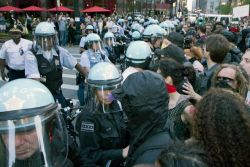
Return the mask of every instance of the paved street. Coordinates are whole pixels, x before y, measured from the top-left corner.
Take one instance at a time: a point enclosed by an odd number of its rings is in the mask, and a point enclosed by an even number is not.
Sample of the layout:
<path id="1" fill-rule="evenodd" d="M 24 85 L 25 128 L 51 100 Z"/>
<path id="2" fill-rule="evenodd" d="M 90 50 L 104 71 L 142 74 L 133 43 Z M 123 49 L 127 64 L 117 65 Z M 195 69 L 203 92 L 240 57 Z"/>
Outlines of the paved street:
<path id="1" fill-rule="evenodd" d="M 77 86 L 75 81 L 76 79 L 76 70 L 70 70 L 66 68 L 64 68 L 63 73 L 63 82 L 62 88 L 64 95 L 66 98 L 75 99 L 77 100 L 77 92 L 78 86 Z M 65 47 L 69 52 L 73 54 L 73 56 L 77 58 L 78 62 L 80 61 L 80 57 L 79 50 L 78 46 L 73 46 L 75 47 Z M 0 78 L 0 86 L 2 86 L 5 82 Z"/>

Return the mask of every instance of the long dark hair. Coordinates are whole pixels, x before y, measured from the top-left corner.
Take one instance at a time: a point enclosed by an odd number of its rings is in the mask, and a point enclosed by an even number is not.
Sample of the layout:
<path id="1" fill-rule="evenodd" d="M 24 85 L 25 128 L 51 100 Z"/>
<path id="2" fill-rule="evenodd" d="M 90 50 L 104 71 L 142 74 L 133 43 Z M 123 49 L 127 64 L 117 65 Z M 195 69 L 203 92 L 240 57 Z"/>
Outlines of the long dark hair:
<path id="1" fill-rule="evenodd" d="M 244 103 L 244 99 L 238 94 L 228 90 L 224 89 L 212 88 L 202 99 L 197 106 L 197 115 L 195 123 L 194 132 L 195 137 L 201 145 L 202 145 L 208 156 L 208 162 L 209 166 L 218 167 L 231 167 L 229 166 L 237 167 L 250 166 L 250 139 L 250 116 Z"/>
<path id="2" fill-rule="evenodd" d="M 185 82 L 189 81 L 192 85 L 195 85 L 195 81 L 196 79 L 195 75 L 195 71 L 191 64 L 189 65 L 187 64 L 183 65 L 171 58 L 164 58 L 160 60 L 158 69 L 161 71 L 161 75 L 165 78 L 168 76 L 170 76 L 171 77 L 173 81 L 173 85 L 176 87 L 178 92 L 182 94 L 184 94 L 182 91 L 182 86 Z"/>

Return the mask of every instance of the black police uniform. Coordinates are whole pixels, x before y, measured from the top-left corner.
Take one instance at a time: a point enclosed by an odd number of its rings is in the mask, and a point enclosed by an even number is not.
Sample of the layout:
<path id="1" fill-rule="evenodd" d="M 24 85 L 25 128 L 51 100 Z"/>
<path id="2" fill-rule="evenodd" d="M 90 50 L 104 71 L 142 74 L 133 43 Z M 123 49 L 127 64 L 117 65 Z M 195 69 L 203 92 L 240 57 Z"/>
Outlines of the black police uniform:
<path id="1" fill-rule="evenodd" d="M 62 75 L 63 71 L 63 69 L 60 60 L 59 54 L 59 50 L 56 50 L 58 56 L 53 55 L 52 61 L 51 62 L 44 58 L 42 54 L 37 54 L 33 52 L 35 56 L 37 59 L 39 72 L 41 76 L 41 81 L 50 91 L 55 99 L 59 99 L 58 100 L 62 107 L 66 107 L 66 102 L 65 98 L 62 93 L 61 86 L 63 83 Z"/>
<path id="2" fill-rule="evenodd" d="M 128 134 L 126 130 L 126 117 L 123 112 L 120 108 L 116 101 L 109 105 L 109 109 L 105 109 L 106 113 L 97 112 L 102 110 L 102 106 L 97 107 L 97 111 L 96 112 L 92 111 L 89 107 L 84 108 L 81 114 L 78 118 L 76 124 L 76 129 L 79 133 L 80 147 L 81 145 L 83 159 L 84 161 L 84 166 L 99 166 L 104 167 L 110 163 L 110 167 L 116 167 L 123 166 L 124 159 L 122 155 L 122 151 L 128 144 L 127 138 Z"/>

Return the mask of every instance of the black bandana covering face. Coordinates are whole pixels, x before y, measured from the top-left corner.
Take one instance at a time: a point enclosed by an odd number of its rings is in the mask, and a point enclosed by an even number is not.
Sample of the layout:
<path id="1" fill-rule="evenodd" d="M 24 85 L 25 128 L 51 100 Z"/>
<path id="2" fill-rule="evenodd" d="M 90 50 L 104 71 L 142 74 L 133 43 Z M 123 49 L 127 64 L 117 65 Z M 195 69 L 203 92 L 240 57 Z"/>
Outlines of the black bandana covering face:
<path id="1" fill-rule="evenodd" d="M 218 80 L 220 81 L 216 81 L 215 87 L 220 88 L 228 89 L 235 92 L 239 92 L 237 90 L 233 88 L 224 80 Z"/>

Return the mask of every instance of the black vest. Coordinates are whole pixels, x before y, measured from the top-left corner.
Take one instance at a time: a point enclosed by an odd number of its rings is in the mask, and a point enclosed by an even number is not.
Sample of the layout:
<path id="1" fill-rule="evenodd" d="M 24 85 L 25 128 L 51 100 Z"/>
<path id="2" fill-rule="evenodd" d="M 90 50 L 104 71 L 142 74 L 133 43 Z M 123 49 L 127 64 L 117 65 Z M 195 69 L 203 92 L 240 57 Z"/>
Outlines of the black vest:
<path id="1" fill-rule="evenodd" d="M 52 94 L 58 94 L 61 86 L 63 82 L 62 77 L 63 68 L 62 68 L 60 60 L 59 54 L 58 52 L 58 56 L 53 56 L 53 58 L 51 62 L 50 62 L 45 58 L 44 58 L 42 54 L 35 54 L 35 55 L 37 59 L 39 72 L 40 72 L 42 83 L 49 89 Z"/>

